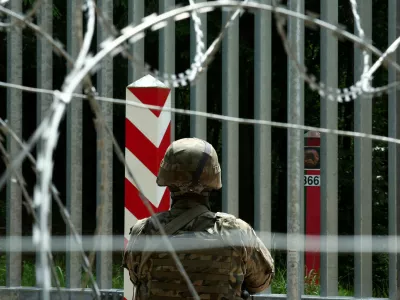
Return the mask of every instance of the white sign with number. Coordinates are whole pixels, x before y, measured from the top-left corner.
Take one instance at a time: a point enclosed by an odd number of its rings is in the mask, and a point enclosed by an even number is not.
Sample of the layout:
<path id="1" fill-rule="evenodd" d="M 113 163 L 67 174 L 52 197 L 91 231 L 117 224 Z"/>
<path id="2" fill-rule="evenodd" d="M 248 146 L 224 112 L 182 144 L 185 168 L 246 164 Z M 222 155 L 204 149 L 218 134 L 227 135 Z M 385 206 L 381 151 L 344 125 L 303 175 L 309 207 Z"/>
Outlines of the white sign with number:
<path id="1" fill-rule="evenodd" d="M 304 185 L 307 186 L 320 186 L 320 175 L 304 175 Z"/>

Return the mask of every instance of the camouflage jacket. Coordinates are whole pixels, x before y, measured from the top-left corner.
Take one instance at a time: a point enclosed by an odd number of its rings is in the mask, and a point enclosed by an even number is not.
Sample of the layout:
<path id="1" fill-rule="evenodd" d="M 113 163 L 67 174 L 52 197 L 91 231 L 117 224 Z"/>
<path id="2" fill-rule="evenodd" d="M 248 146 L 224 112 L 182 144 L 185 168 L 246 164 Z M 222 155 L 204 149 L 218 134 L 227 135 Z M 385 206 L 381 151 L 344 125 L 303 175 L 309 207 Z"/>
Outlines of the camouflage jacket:
<path id="1" fill-rule="evenodd" d="M 211 212 L 207 200 L 203 198 L 195 199 L 191 198 L 190 201 L 184 200 L 180 200 L 174 203 L 169 211 L 155 214 L 162 225 L 164 225 L 185 211 L 197 205 L 207 205 L 208 211 L 202 214 L 189 223 L 173 236 L 183 235 L 188 233 L 195 233 L 199 238 L 203 235 L 213 234 L 219 237 L 234 250 L 234 257 L 231 263 L 224 264 L 225 258 L 218 252 L 209 257 L 210 263 L 219 262 L 224 266 L 229 266 L 230 270 L 222 269 L 219 271 L 228 273 L 227 280 L 229 287 L 233 294 L 231 299 L 240 299 L 243 284 L 251 294 L 261 292 L 270 286 L 274 273 L 274 262 L 268 250 L 257 236 L 249 224 L 240 219 L 228 214 Z M 138 274 L 138 266 L 143 253 L 139 245 L 143 239 L 137 239 L 140 237 L 157 235 L 156 227 L 153 223 L 148 221 L 152 218 L 147 218 L 139 221 L 131 228 L 130 239 L 123 257 L 123 265 L 129 272 L 130 279 L 135 287 L 149 280 L 149 270 L 145 270 Z M 199 284 L 212 285 L 212 281 L 206 278 Z M 165 282 L 171 282 L 176 283 L 176 280 L 172 281 L 165 277 Z M 178 253 L 180 259 L 185 257 Z M 189 251 L 192 257 L 195 252 Z M 165 272 L 167 277 L 172 273 Z M 222 297 L 217 299 L 227 299 Z M 168 296 L 177 296 L 176 294 Z M 178 296 L 183 297 L 181 293 Z"/>

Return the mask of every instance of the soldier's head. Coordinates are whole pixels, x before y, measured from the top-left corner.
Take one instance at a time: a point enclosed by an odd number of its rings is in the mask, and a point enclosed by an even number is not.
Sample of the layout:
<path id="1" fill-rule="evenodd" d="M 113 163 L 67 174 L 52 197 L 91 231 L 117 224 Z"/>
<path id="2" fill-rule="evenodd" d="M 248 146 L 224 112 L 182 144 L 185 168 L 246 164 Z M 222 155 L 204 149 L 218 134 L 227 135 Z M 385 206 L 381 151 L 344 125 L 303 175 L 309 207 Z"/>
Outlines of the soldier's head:
<path id="1" fill-rule="evenodd" d="M 173 142 L 168 148 L 162 161 L 159 170 L 156 183 L 160 186 L 168 186 L 173 196 L 177 196 L 187 194 L 193 194 L 208 195 L 210 191 L 222 188 L 221 177 L 221 170 L 217 154 L 212 145 L 205 141 L 197 138 L 185 138 Z"/>

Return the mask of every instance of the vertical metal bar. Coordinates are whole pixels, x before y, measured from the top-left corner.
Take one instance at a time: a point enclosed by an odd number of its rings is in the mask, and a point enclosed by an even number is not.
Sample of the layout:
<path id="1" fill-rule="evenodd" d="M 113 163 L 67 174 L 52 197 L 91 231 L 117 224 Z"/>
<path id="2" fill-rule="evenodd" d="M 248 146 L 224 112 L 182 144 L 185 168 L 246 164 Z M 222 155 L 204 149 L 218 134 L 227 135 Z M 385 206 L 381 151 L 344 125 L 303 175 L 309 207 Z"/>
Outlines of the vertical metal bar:
<path id="1" fill-rule="evenodd" d="M 389 190 L 388 201 L 389 235 L 396 236 L 400 233 L 400 190 L 400 146 L 391 142 L 388 146 L 389 148 L 389 173 Z M 388 131 L 389 137 L 400 138 L 400 105 L 398 102 L 400 99 L 400 91 L 396 89 L 392 89 L 389 93 Z M 389 299 L 394 300 L 400 298 L 400 258 L 399 253 L 389 253 Z M 388 9 L 388 23 L 389 27 L 388 34 L 388 41 L 389 45 L 396 40 L 400 33 L 400 5 L 397 0 L 389 0 Z M 400 77 L 393 67 L 389 67 L 389 83 L 399 81 Z M 400 60 L 400 52 L 396 51 L 395 56 L 391 58 L 398 63 Z M 396 241 L 395 246 L 399 246 Z"/>
<path id="2" fill-rule="evenodd" d="M 238 163 L 239 151 L 239 127 L 237 123 L 224 121 L 222 124 L 222 183 L 224 187 L 222 190 L 222 210 L 224 212 L 238 216 L 239 212 L 239 192 L 238 188 L 239 184 L 239 167 Z M 237 18 L 229 29 L 222 43 L 222 115 L 237 117 L 239 112 L 239 50 L 239 18 Z M 222 12 L 222 24 L 224 25 L 230 17 L 231 12 Z"/>
<path id="3" fill-rule="evenodd" d="M 141 39 L 133 44 L 131 48 L 131 52 L 136 62 L 134 66 L 131 63 L 128 68 L 128 78 L 129 84 L 139 79 L 143 76 L 144 64 L 144 39 Z M 129 23 L 138 25 L 144 17 L 144 13 L 145 9 L 144 0 L 137 0 L 133 1 L 128 1 L 128 19 Z"/>
<path id="4" fill-rule="evenodd" d="M 207 112 L 207 73 L 203 72 L 197 80 L 196 84 L 190 87 L 190 109 L 203 112 Z M 207 118 L 204 117 L 191 115 L 190 118 L 190 136 L 200 138 L 206 140 L 207 138 Z M 192 62 L 196 54 L 196 37 L 194 25 L 193 20 L 191 20 L 190 26 L 190 51 L 191 55 L 190 58 Z M 198 14 L 198 16 L 201 21 L 201 28 L 203 32 L 203 41 L 205 44 L 205 48 L 207 48 L 207 14 Z M 207 2 L 204 0 L 194 0 L 198 3 L 203 2 Z"/>
<path id="5" fill-rule="evenodd" d="M 97 176 L 96 189 L 98 216 L 97 225 L 99 229 L 99 236 L 112 236 L 113 232 L 113 197 L 112 193 L 113 173 L 113 145 L 111 140 L 100 124 L 97 124 L 97 154 Z M 112 252 L 98 251 L 96 254 L 96 278 L 99 288 L 106 289 L 112 288 Z M 110 55 L 102 60 L 100 69 L 97 75 L 97 87 L 98 93 L 102 96 L 113 97 L 113 59 Z M 98 0 L 97 4 L 108 24 L 113 24 L 113 0 Z M 100 107 L 106 124 L 112 131 L 113 125 L 113 103 L 101 102 Z M 97 40 L 98 44 L 107 39 L 109 34 L 106 28 L 99 26 L 97 30 Z"/>
<path id="6" fill-rule="evenodd" d="M 166 73 L 171 74 L 175 73 L 175 21 L 170 20 L 166 27 L 165 27 L 159 31 L 159 68 L 162 73 Z M 175 0 L 164 0 L 159 2 L 159 10 L 160 14 L 172 9 L 175 7 Z M 174 141 L 175 137 L 175 114 L 171 114 L 171 141 Z M 171 107 L 175 107 L 175 90 L 173 86 L 170 86 L 171 100 Z"/>
<path id="7" fill-rule="evenodd" d="M 49 89 L 49 90 L 53 89 L 53 50 L 51 45 L 46 41 L 42 37 L 38 36 L 37 43 L 37 86 L 40 88 Z M 38 24 L 42 30 L 52 36 L 53 28 L 53 16 L 52 12 L 53 4 L 53 0 L 44 0 L 41 5 L 37 14 Z M 37 111 L 36 113 L 37 119 L 38 126 L 49 109 L 52 102 L 52 96 L 47 94 L 37 93 Z M 52 220 L 51 201 L 49 202 L 50 209 L 48 214 L 49 218 L 48 222 L 49 232 L 51 235 Z M 36 253 L 36 262 L 39 264 L 40 257 L 40 253 Z M 37 148 L 37 153 L 39 153 L 41 149 L 41 145 L 39 142 Z"/>
<path id="8" fill-rule="evenodd" d="M 304 134 L 302 130 L 288 129 L 288 134 L 287 138 L 288 144 L 287 171 L 287 200 L 288 204 L 287 211 L 287 232 L 295 236 L 304 233 L 304 190 L 303 185 L 304 167 L 303 163 L 304 151 Z M 288 109 L 287 122 L 295 124 L 304 124 L 304 83 L 297 70 L 294 62 L 288 58 L 288 92 L 287 97 Z M 291 241 L 288 241 L 287 272 L 287 296 L 289 300 L 300 300 L 303 292 L 304 270 L 304 252 L 300 251 L 292 250 Z M 300 63 L 304 63 L 304 24 L 299 18 L 289 18 L 288 27 L 288 39 L 296 58 Z M 297 12 L 304 13 L 304 0 L 288 0 L 289 9 Z M 296 243 L 301 241 L 296 239 Z"/>
<path id="9" fill-rule="evenodd" d="M 134 65 L 130 63 L 128 66 L 128 83 L 126 86 L 136 81 L 142 77 L 144 68 L 144 39 L 142 39 L 137 41 L 131 46 L 130 51 L 131 55 L 134 57 L 135 61 Z M 144 0 L 136 0 L 132 1 L 128 1 L 128 23 L 135 25 L 139 24 L 144 17 L 145 7 Z M 127 290 L 131 285 L 128 271 L 124 269 L 124 286 L 125 284 L 124 293 L 131 295 Z"/>
<path id="10" fill-rule="evenodd" d="M 8 181 L 6 191 L 6 236 L 22 236 L 22 193 L 17 183 L 10 178 Z M 13 28 L 7 35 L 7 82 L 22 85 L 22 58 L 22 29 L 18 28 Z M 7 114 L 8 124 L 18 136 L 22 137 L 22 91 L 15 89 L 7 89 Z M 6 257 L 6 286 L 20 286 L 22 273 L 21 264 L 21 252 L 7 252 Z M 15 157 L 20 149 L 18 145 L 12 138 L 7 138 L 7 149 L 11 157 Z M 22 0 L 14 0 L 10 2 L 10 9 L 15 12 L 22 13 Z M 13 244 L 14 247 L 20 248 L 22 246 Z M 22 172 L 20 168 L 17 172 Z"/>
<path id="11" fill-rule="evenodd" d="M 263 232 L 263 240 L 267 245 L 271 245 L 271 148 L 271 126 L 254 125 L 254 198 L 255 204 L 254 211 L 255 229 Z M 254 29 L 255 33 L 254 58 L 254 119 L 271 120 L 271 92 L 272 88 L 271 83 L 271 71 L 272 67 L 271 54 L 272 50 L 271 41 L 271 12 L 267 11 L 257 11 L 255 15 Z M 259 0 L 260 3 L 271 5 L 272 0 Z M 268 293 L 272 290 L 269 287 Z"/>
<path id="12" fill-rule="evenodd" d="M 337 157 L 338 157 L 337 135 L 331 134 L 322 134 L 321 139 L 321 218 L 321 236 L 331 236 L 330 242 L 321 240 L 321 267 L 320 271 L 321 289 L 321 296 L 334 296 L 338 294 L 338 256 L 336 251 L 327 251 L 337 249 L 338 219 L 338 179 L 337 175 L 338 169 Z M 321 28 L 321 81 L 327 85 L 334 88 L 338 86 L 338 44 L 337 40 L 332 34 Z M 338 104 L 335 98 L 333 101 L 326 98 L 321 98 L 321 106 L 320 110 L 321 124 L 323 128 L 337 129 Z M 338 20 L 338 0 L 320 1 L 322 19 L 332 24 L 337 24 Z"/>
<path id="13" fill-rule="evenodd" d="M 68 107 L 67 116 L 67 152 L 66 163 L 67 175 L 66 184 L 67 182 L 66 197 L 67 207 L 69 211 L 71 220 L 80 235 L 82 231 L 82 163 L 82 103 L 81 99 L 73 99 Z M 83 29 L 82 18 L 82 0 L 67 1 L 67 48 L 69 53 L 72 57 L 76 58 L 80 48 L 80 44 L 82 40 Z M 66 258 L 66 286 L 72 288 L 80 287 L 81 277 L 81 260 L 78 253 L 67 251 Z M 72 234 L 67 225 L 67 235 Z M 80 92 L 82 87 L 78 87 L 75 92 Z M 68 243 L 74 243 L 72 237 Z"/>
<path id="14" fill-rule="evenodd" d="M 363 236 L 363 242 L 366 246 L 370 245 L 370 236 L 372 233 L 372 139 L 366 139 L 354 138 L 354 200 L 354 221 L 355 235 Z M 372 296 L 372 253 L 355 253 L 355 297 L 363 297 Z M 356 132 L 372 133 L 372 98 L 365 95 L 356 99 L 354 103 L 354 128 Z M 362 27 L 365 33 L 365 37 L 370 39 L 372 36 L 372 0 L 358 0 L 357 3 Z M 354 47 L 354 80 L 358 81 L 363 71 L 363 54 L 360 48 Z M 358 35 L 356 26 L 355 30 Z"/>

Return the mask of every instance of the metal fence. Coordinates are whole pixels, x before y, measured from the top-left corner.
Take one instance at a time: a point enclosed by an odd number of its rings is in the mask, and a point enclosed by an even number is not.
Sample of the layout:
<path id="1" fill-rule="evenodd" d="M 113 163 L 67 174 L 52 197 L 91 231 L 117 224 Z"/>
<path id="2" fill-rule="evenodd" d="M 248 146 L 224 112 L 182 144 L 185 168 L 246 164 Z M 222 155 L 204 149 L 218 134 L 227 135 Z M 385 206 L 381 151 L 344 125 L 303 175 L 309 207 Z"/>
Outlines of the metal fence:
<path id="1" fill-rule="evenodd" d="M 288 212 L 288 234 L 300 234 L 304 232 L 304 188 L 303 183 L 304 130 L 298 130 L 304 123 L 304 77 L 293 58 L 288 58 L 287 99 L 287 123 L 301 126 L 288 128 L 287 208 Z M 254 32 L 254 118 L 271 122 L 271 63 L 273 58 L 271 51 L 273 12 L 252 7 L 255 13 Z M 82 234 L 82 165 L 82 121 L 83 115 L 82 100 L 68 104 L 66 143 L 67 154 L 66 207 L 78 234 Z M 254 178 L 255 230 L 271 233 L 271 125 L 254 124 Z M 321 235 L 338 235 L 338 131 L 328 135 L 321 130 Z M 354 203 L 355 207 L 354 223 L 355 235 L 372 236 L 372 138 L 355 137 Z M 222 42 L 222 114 L 234 118 L 239 118 L 239 32 L 240 20 L 238 17 L 228 30 Z M 223 122 L 222 132 L 223 212 L 239 215 L 239 139 L 238 122 Z M 53 73 L 52 46 L 41 33 L 52 34 L 54 20 L 52 14 L 53 0 L 42 0 L 36 12 L 38 29 L 28 25 L 23 31 L 32 30 L 37 32 L 37 88 L 54 90 Z M 112 198 L 113 166 L 113 148 L 111 139 L 104 139 L 98 131 L 98 139 L 102 144 L 97 159 L 97 204 L 102 203 L 101 230 L 98 234 L 112 235 L 112 203 L 103 200 Z M 400 198 L 399 191 L 400 161 L 398 144 L 389 142 L 389 184 L 388 205 L 389 235 L 397 235 L 400 229 Z M 321 244 L 321 296 L 312 299 L 338 299 L 338 266 L 337 239 Z M 6 252 L 7 287 L 0 287 L 0 299 L 33 299 L 39 295 L 37 288 L 21 288 L 21 252 Z M 338 87 L 338 39 L 325 27 L 320 32 L 321 82 L 333 88 Z M 7 33 L 7 83 L 23 85 L 22 31 L 12 28 Z M 10 179 L 7 184 L 6 203 L 6 236 L 22 236 L 22 189 Z M 304 295 L 303 252 L 288 249 L 287 264 L 287 299 L 313 298 Z M 372 297 L 373 274 L 371 252 L 355 253 L 355 298 Z M 67 1 L 67 51 L 73 61 L 77 56 L 80 48 L 77 37 L 82 34 L 82 0 Z M 175 23 L 169 22 L 159 32 L 159 64 L 161 73 L 175 73 Z M 120 299 L 122 291 L 112 290 L 112 252 L 97 252 L 96 278 L 104 299 Z M 17 136 L 22 137 L 22 89 L 8 87 L 7 92 L 7 123 Z M 355 131 L 372 135 L 372 96 L 363 93 L 354 101 Z M 294 57 L 300 64 L 304 63 L 304 18 L 289 17 L 287 27 L 288 33 L 287 40 L 290 44 Z M 74 290 L 65 290 L 66 297 L 80 293 L 81 266 L 79 252 L 67 252 L 66 267 L 66 287 Z M 108 55 L 102 62 L 97 73 L 97 90 L 100 96 L 113 97 L 113 59 Z M 190 110 L 207 113 L 207 74 L 202 74 L 194 86 L 190 86 Z M 145 49 L 143 40 L 137 40 L 128 52 L 136 58 L 135 67 L 129 66 L 125 85 L 143 77 Z M 338 130 L 338 101 L 325 101 L 325 96 L 321 94 L 321 128 Z M 400 139 L 398 90 L 390 90 L 389 99 L 388 131 L 391 138 Z M 390 253 L 389 272 L 389 299 L 400 298 L 400 259 L 398 253 Z M 400 19 L 400 3 L 395 0 L 388 0 L 388 35 L 389 45 L 399 37 Z M 363 33 L 367 39 L 372 39 L 372 0 L 358 0 L 357 5 Z M 338 24 L 339 0 L 320 0 L 320 19 L 334 25 Z M 190 115 L 190 135 L 207 139 L 207 117 L 199 115 Z M 145 0 L 128 1 L 129 23 L 139 24 L 145 16 Z M 47 113 L 53 100 L 53 95 L 38 92 L 36 109 L 38 125 Z M 358 81 L 364 72 L 363 52 L 371 49 L 354 47 L 354 81 Z M 108 23 L 113 23 L 113 0 L 98 0 L 97 4 Z M 9 18 L 9 23 L 18 20 L 22 23 L 22 0 L 13 0 L 8 3 L 9 9 L 17 14 Z M 111 103 L 101 102 L 101 109 L 109 128 L 113 127 L 113 107 Z M 191 22 L 190 52 L 192 60 L 199 51 L 195 25 Z M 305 10 L 305 0 L 288 0 L 287 8 L 302 15 Z M 21 149 L 15 140 L 7 138 L 7 149 L 10 157 L 15 157 Z M 159 3 L 159 14 L 174 10 L 176 0 L 164 0 Z M 105 27 L 97 26 L 97 44 L 111 36 Z M 203 41 L 207 41 L 207 14 L 203 12 L 199 16 L 202 26 Z M 398 81 L 399 76 L 394 67 L 389 66 L 389 84 Z M 229 20 L 232 11 L 222 11 L 222 26 Z M 286 295 L 263 295 L 263 299 L 285 299 Z M 260 0 L 253 3 L 272 5 L 273 0 Z M 400 61 L 398 50 L 391 58 L 395 63 Z M 271 245 L 271 234 L 267 234 L 264 243 Z M 360 31 L 355 23 L 354 32 L 359 35 Z M 80 94 L 82 85 L 74 91 Z"/>

